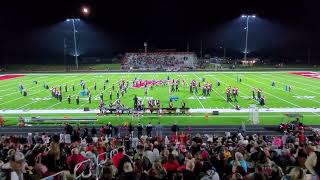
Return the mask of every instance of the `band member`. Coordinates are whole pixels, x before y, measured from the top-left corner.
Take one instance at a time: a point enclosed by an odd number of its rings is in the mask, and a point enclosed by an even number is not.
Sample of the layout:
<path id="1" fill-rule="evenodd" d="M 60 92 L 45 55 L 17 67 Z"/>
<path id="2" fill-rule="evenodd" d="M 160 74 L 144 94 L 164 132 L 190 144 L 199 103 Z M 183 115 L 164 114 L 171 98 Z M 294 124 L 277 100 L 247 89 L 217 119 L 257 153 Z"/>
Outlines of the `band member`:
<path id="1" fill-rule="evenodd" d="M 91 98 L 92 100 L 91 96 L 91 92 L 88 96 L 88 100 L 90 104 L 91 102 Z"/>
<path id="2" fill-rule="evenodd" d="M 76 104 L 79 105 L 79 96 L 77 94 L 76 99 Z"/>
<path id="3" fill-rule="evenodd" d="M 148 93 L 148 89 L 146 88 L 144 88 L 144 94 L 147 95 Z"/>
<path id="4" fill-rule="evenodd" d="M 118 89 L 116 93 L 117 99 L 119 99 L 119 91 Z"/>
<path id="5" fill-rule="evenodd" d="M 184 109 L 186 108 L 186 104 L 184 100 L 183 100 L 181 104 L 183 110 Z"/>
<path id="6" fill-rule="evenodd" d="M 176 92 L 180 91 L 179 90 L 179 84 L 177 80 L 176 87 Z"/>
<path id="7" fill-rule="evenodd" d="M 109 94 L 109 99 L 112 100 L 112 91 L 110 89 Z"/>
<path id="8" fill-rule="evenodd" d="M 59 91 L 62 92 L 62 88 L 60 84 L 59 87 Z"/>
<path id="9" fill-rule="evenodd" d="M 95 81 L 94 83 L 94 90 L 98 89 L 97 88 L 97 85 Z"/>
<path id="10" fill-rule="evenodd" d="M 221 85 L 220 81 L 218 80 L 217 79 L 216 83 L 218 87 Z"/>
<path id="11" fill-rule="evenodd" d="M 271 85 L 274 87 L 275 87 L 275 81 L 273 80 Z"/>
<path id="12" fill-rule="evenodd" d="M 237 100 L 238 92 L 238 88 L 234 87 L 236 88 L 233 88 L 232 92 L 233 90 L 232 94 L 235 102 L 239 102 Z"/>
<path id="13" fill-rule="evenodd" d="M 137 96 L 135 95 L 133 99 L 134 103 L 134 108 L 137 108 L 138 100 Z"/>
<path id="14" fill-rule="evenodd" d="M 67 98 L 68 104 L 72 103 L 71 102 L 71 98 L 70 94 Z"/>
<path id="15" fill-rule="evenodd" d="M 169 109 L 173 109 L 173 104 L 171 100 L 169 103 Z"/>
<path id="16" fill-rule="evenodd" d="M 113 92 L 115 87 L 113 82 L 112 87 Z"/>
<path id="17" fill-rule="evenodd" d="M 73 83 L 72 88 L 72 90 L 75 91 L 75 87 Z"/>
<path id="18" fill-rule="evenodd" d="M 256 96 L 255 95 L 256 89 L 254 87 L 252 90 L 252 97 L 255 101 L 256 100 Z"/>
<path id="19" fill-rule="evenodd" d="M 68 90 L 67 85 L 66 83 L 64 87 L 65 87 L 65 92 L 69 91 Z"/>
<path id="20" fill-rule="evenodd" d="M 103 101 L 104 99 L 103 92 L 101 92 L 100 95 L 100 100 Z"/>
<path id="21" fill-rule="evenodd" d="M 259 104 L 262 106 L 266 105 L 265 104 L 265 97 L 263 95 L 260 99 L 259 97 Z"/>
<path id="22" fill-rule="evenodd" d="M 260 100 L 262 96 L 262 91 L 263 90 L 259 89 L 257 91 L 257 96 L 258 100 Z"/>
<path id="23" fill-rule="evenodd" d="M 27 96 L 27 92 L 26 89 L 23 89 L 23 96 Z"/>
<path id="24" fill-rule="evenodd" d="M 62 102 L 62 95 L 59 91 L 58 98 L 59 96 L 59 101 Z"/>
<path id="25" fill-rule="evenodd" d="M 232 102 L 231 95 L 231 90 L 229 86 L 226 90 L 226 94 L 227 102 Z"/>

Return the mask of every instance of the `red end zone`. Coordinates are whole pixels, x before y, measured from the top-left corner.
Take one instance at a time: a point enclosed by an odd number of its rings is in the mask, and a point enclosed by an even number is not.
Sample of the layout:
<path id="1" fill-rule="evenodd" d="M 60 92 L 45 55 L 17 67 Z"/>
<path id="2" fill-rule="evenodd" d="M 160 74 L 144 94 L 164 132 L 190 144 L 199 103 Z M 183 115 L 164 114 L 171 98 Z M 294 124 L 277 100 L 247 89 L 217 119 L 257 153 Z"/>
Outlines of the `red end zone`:
<path id="1" fill-rule="evenodd" d="M 0 82 L 2 80 L 6 80 L 16 78 L 26 76 L 24 75 L 10 74 L 12 75 L 0 75 Z"/>
<path id="2" fill-rule="evenodd" d="M 320 79 L 320 73 L 316 72 L 289 72 L 289 74 L 291 74 L 307 77 L 309 78 Z"/>

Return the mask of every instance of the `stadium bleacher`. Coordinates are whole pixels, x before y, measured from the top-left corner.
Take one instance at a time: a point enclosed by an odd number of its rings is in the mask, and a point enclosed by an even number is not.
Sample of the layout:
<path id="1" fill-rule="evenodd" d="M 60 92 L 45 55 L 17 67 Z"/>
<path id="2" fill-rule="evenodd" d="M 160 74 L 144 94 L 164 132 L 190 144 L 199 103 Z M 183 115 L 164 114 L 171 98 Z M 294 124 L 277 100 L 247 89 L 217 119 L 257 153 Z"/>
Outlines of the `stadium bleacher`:
<path id="1" fill-rule="evenodd" d="M 126 53 L 123 58 L 122 63 L 122 69 L 129 69 L 150 70 L 160 70 L 158 69 L 175 71 L 182 69 L 194 69 L 197 58 L 196 54 L 191 52 L 152 52 L 150 53 Z"/>
<path id="2" fill-rule="evenodd" d="M 300 125 L 295 126 L 291 132 L 285 133 L 269 134 L 273 126 L 249 126 L 243 127 L 231 126 L 227 127 L 223 126 L 208 127 L 196 126 L 180 126 L 176 125 L 163 127 L 157 126 L 148 129 L 153 132 L 149 137 L 136 132 L 137 127 L 131 125 L 124 127 L 118 127 L 118 132 L 114 132 L 116 128 L 110 124 L 100 127 L 75 127 L 67 124 L 63 127 L 49 126 L 37 126 L 20 128 L 14 127 L 3 127 L 1 131 L 2 135 L 0 141 L 0 177 L 6 179 L 8 175 L 30 179 L 130 179 L 191 179 L 290 179 L 317 179 L 319 171 L 320 137 L 319 131 L 305 128 Z M 143 131 L 148 130 L 147 125 Z"/>

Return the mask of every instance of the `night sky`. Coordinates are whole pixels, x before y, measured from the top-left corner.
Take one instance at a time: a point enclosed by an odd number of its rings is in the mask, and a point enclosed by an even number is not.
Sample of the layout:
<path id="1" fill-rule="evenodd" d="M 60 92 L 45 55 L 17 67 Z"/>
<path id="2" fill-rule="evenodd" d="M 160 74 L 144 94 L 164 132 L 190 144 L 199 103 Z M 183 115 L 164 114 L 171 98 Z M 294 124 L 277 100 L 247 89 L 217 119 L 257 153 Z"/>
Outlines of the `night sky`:
<path id="1" fill-rule="evenodd" d="M 308 49 L 310 49 L 312 62 L 316 63 L 320 56 L 320 10 L 317 1 L 261 0 L 252 1 L 246 0 L 226 0 L 222 1 L 210 0 L 158 0 L 89 0 L 85 1 L 75 0 L 44 0 L 40 1 L 4 0 L 1 3 L 0 19 L 0 38 L 1 62 L 5 64 L 16 63 L 39 63 L 43 64 L 50 63 L 63 63 L 64 45 L 66 39 L 67 53 L 72 56 L 73 51 L 72 26 L 65 21 L 66 18 L 82 18 L 77 26 L 80 56 L 85 57 L 96 57 L 111 58 L 125 52 L 135 52 L 143 48 L 143 42 L 148 42 L 150 50 L 163 49 L 177 49 L 177 51 L 186 51 L 187 43 L 189 44 L 189 49 L 199 54 L 201 40 L 204 54 L 208 53 L 214 56 L 222 56 L 222 47 L 226 48 L 227 56 L 241 57 L 244 46 L 245 30 L 245 20 L 240 18 L 241 14 L 255 14 L 259 17 L 249 22 L 249 43 L 248 48 L 251 56 L 263 57 L 276 61 L 280 60 L 293 62 L 297 60 L 306 61 Z M 80 9 L 84 6 L 90 7 L 90 15 L 86 17 L 81 14 Z"/>

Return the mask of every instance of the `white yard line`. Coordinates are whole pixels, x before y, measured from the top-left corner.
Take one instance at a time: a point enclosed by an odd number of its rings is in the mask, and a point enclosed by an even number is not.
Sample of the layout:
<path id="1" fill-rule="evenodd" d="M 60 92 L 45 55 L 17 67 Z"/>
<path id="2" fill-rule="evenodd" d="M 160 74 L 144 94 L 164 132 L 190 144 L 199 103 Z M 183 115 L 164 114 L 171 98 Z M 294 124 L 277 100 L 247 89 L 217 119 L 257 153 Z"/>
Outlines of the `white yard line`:
<path id="1" fill-rule="evenodd" d="M 290 80 L 277 76 L 276 78 L 282 79 L 282 80 L 295 83 L 300 84 L 305 86 L 309 86 L 310 88 L 319 90 L 320 88 L 320 87 L 318 87 L 313 84 L 312 85 L 310 84 L 306 84 L 298 81 L 294 81 Z M 320 94 L 320 93 L 316 93 L 316 92 L 308 90 L 308 91 L 316 94 Z M 311 82 L 309 83 L 313 83 L 315 82 Z M 298 79 L 301 80 L 303 79 Z M 299 88 L 302 89 L 304 88 Z"/>
<path id="2" fill-rule="evenodd" d="M 279 97 L 267 92 L 268 91 L 264 91 L 264 93 L 269 94 L 269 95 L 274 97 L 280 100 L 288 103 L 292 105 L 297 107 L 302 108 L 302 107 L 298 105 L 288 101 L 284 99 Z M 242 82 L 242 84 L 243 84 L 249 87 L 254 88 L 252 86 Z M 315 113 L 313 114 L 320 116 L 319 114 Z M 226 77 L 230 79 L 227 75 Z"/>
<path id="3" fill-rule="evenodd" d="M 3 96 L 1 97 L 11 96 L 9 95 L 16 94 L 20 94 L 19 90 L 17 89 L 19 88 L 16 88 L 16 90 L 14 90 L 14 92 L 7 94 L 6 94 Z M 28 87 L 24 84 L 23 85 L 28 92 L 32 92 L 29 90 L 39 87 L 39 85 L 42 86 L 39 84 L 35 85 L 30 88 L 26 88 Z M 50 78 L 48 79 L 51 79 L 56 78 L 54 77 Z M 53 82 L 53 80 L 48 81 L 51 82 Z M 29 84 L 29 85 L 34 83 L 31 83 L 33 82 L 27 84 Z M 15 88 L 9 88 L 11 89 L 15 89 Z M 17 86 L 16 87 L 18 87 L 18 83 Z"/>
<path id="4" fill-rule="evenodd" d="M 247 79 L 251 79 L 251 80 L 261 84 L 267 85 L 264 83 L 262 83 L 253 79 L 248 77 L 247 75 L 246 77 Z M 305 100 L 309 100 L 320 104 L 320 101 L 319 101 L 312 99 L 307 99 Z M 302 96 L 298 94 L 293 91 L 289 92 L 297 96 Z M 279 82 L 279 83 L 284 84 L 284 83 Z M 263 78 L 261 79 L 265 79 L 267 78 Z M 268 79 L 268 80 L 272 81 L 269 79 Z M 260 76 L 259 78 L 261 78 Z"/>
<path id="5" fill-rule="evenodd" d="M 25 97 L 21 95 L 22 97 L 10 100 L 11 101 L 7 101 L 5 102 L 0 104 L 1 105 L 6 104 L 10 102 L 16 101 Z M 34 93 L 28 95 L 27 97 L 32 95 L 40 93 L 47 90 L 48 89 L 43 89 L 45 90 L 38 91 Z M 58 81 L 63 81 L 61 80 L 68 78 L 66 77 L 60 80 Z"/>
<path id="6" fill-rule="evenodd" d="M 48 107 L 47 109 L 50 109 L 57 105 L 61 104 L 62 102 L 67 101 L 67 97 L 69 96 L 65 97 L 62 101 L 61 103 L 58 99 L 58 102 Z M 84 76 L 79 77 L 81 78 L 77 78 L 77 80 L 86 79 L 84 77 L 91 77 L 88 75 Z M 95 78 L 96 77 L 92 77 L 88 80 L 93 81 L 91 80 Z M 71 96 L 72 98 L 76 96 L 78 94 L 75 94 Z M 88 82 L 86 80 L 84 81 Z M 74 83 L 74 78 L 73 81 Z M 92 87 L 94 86 L 89 86 Z"/>
<path id="7" fill-rule="evenodd" d="M 39 101 L 34 101 L 30 103 L 29 103 L 15 109 L 20 109 L 24 107 L 28 106 L 37 102 Z M 50 109 L 56 105 L 62 103 L 60 102 L 57 103 L 53 105 L 48 107 L 48 109 Z M 71 82 L 74 82 L 74 78 L 73 80 L 66 82 L 63 83 L 67 84 Z M 57 81 L 54 82 L 54 83 L 63 81 L 61 80 Z M 76 79 L 79 80 L 77 79 L 81 80 L 82 77 L 79 78 Z M 63 101 L 67 100 L 66 97 Z M 70 96 L 72 97 L 76 96 L 74 95 Z"/>
<path id="8" fill-rule="evenodd" d="M 198 97 L 198 94 L 197 96 L 194 92 L 194 94 L 196 97 L 198 101 L 202 107 L 204 110 L 205 108 L 203 104 L 202 104 Z M 194 73 L 192 74 L 195 76 L 201 81 L 201 78 L 197 75 Z"/>
<path id="9" fill-rule="evenodd" d="M 31 82 L 25 83 L 22 84 L 24 85 L 29 84 L 33 84 L 32 80 L 33 81 L 34 80 L 39 80 L 34 78 L 36 77 L 29 76 L 25 76 L 25 78 L 23 79 L 18 79 L 12 78 L 14 79 L 9 79 L 9 82 L 6 82 L 4 86 L 2 84 L 0 87 L 0 89 L 7 89 L 2 91 L 7 91 L 9 89 L 15 89 L 13 88 L 6 88 L 4 87 L 14 86 L 15 84 L 19 84 L 21 82 L 25 82 L 29 81 Z M 39 79 L 48 78 L 48 76 L 42 76 L 40 77 L 39 78 Z M 0 83 L 1 84 L 1 80 Z"/>

